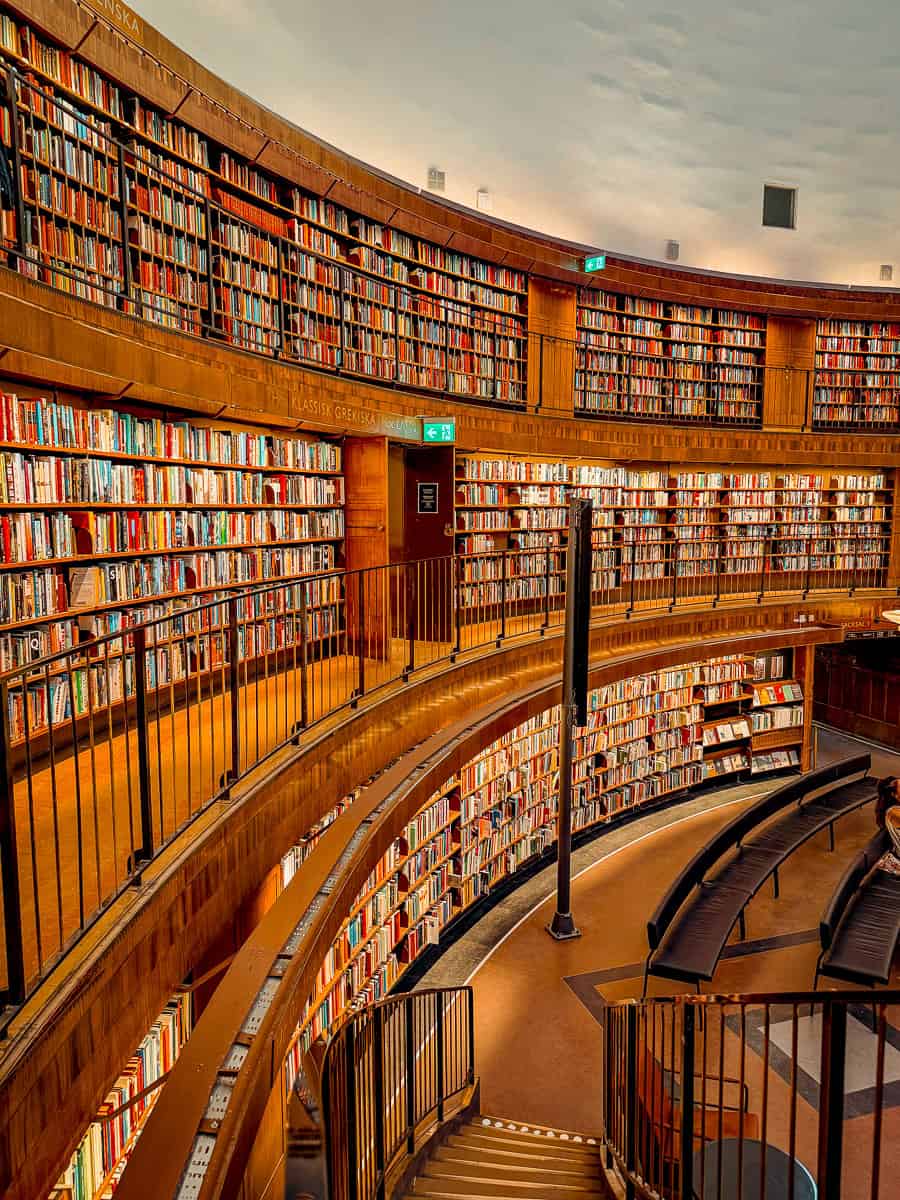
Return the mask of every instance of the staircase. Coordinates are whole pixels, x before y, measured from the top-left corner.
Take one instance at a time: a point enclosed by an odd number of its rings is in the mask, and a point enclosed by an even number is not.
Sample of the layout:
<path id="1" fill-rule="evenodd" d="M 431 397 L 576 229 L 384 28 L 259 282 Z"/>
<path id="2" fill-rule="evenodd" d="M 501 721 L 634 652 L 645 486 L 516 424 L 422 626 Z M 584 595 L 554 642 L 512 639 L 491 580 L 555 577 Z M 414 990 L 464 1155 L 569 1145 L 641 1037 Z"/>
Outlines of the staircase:
<path id="1" fill-rule="evenodd" d="M 428 1158 L 410 1190 L 405 1191 L 405 1200 L 466 1197 L 470 1200 L 497 1198 L 504 1200 L 585 1200 L 592 1196 L 610 1200 L 614 1195 L 606 1177 L 601 1149 L 593 1138 L 476 1115 L 448 1136 Z"/>

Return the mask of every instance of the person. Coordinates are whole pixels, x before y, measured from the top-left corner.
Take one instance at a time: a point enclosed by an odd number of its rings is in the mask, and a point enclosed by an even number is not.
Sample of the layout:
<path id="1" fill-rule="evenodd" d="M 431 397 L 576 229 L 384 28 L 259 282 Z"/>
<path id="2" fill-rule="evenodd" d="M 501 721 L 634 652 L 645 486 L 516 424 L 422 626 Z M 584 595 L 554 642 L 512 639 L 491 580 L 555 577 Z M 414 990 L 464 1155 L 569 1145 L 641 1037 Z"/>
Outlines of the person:
<path id="1" fill-rule="evenodd" d="M 875 810 L 875 817 L 878 828 L 887 831 L 892 848 L 885 852 L 877 862 L 874 867 L 890 874 L 900 876 L 900 779 L 891 776 L 879 781 Z"/>

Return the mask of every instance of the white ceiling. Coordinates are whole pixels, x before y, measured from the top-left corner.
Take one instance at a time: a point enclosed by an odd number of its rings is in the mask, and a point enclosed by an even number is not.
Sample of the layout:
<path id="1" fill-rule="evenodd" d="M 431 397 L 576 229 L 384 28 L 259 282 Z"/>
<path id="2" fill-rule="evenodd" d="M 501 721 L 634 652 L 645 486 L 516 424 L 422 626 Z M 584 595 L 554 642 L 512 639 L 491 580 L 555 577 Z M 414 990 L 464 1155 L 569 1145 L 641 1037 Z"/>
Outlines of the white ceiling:
<path id="1" fill-rule="evenodd" d="M 474 206 L 478 187 L 490 189 L 496 216 L 609 250 L 662 260 L 667 239 L 679 240 L 683 264 L 753 274 L 860 284 L 877 282 L 880 263 L 892 263 L 900 285 L 898 109 L 900 96 L 900 5 L 890 0 L 848 6 L 845 0 L 684 0 L 672 11 L 660 0 L 347 0 L 137 0 L 139 13 L 206 66 L 290 120 L 348 152 L 420 187 L 431 164 L 446 170 L 448 198 Z M 794 232 L 761 228 L 763 181 L 798 186 L 798 227 Z"/>

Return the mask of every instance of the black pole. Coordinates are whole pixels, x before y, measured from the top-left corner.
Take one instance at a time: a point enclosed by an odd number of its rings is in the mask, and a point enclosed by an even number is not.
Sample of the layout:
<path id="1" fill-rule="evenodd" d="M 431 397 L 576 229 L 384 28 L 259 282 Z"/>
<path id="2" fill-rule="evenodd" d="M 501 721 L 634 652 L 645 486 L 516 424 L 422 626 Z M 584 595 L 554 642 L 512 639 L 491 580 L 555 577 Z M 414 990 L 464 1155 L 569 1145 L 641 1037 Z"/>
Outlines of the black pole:
<path id="1" fill-rule="evenodd" d="M 572 499 L 569 508 L 563 677 L 559 734 L 560 751 L 558 821 L 557 890 L 557 909 L 547 930 L 554 939 L 563 940 L 580 937 L 571 913 L 572 773 L 573 745 L 576 716 L 576 656 L 586 654 L 586 647 L 578 648 L 576 632 L 579 604 L 590 606 L 590 583 L 585 595 L 580 584 L 582 529 L 586 518 L 589 540 L 592 523 L 592 506 L 590 501 Z"/>
<path id="2" fill-rule="evenodd" d="M 0 813 L 0 866 L 2 870 L 2 888 L 6 950 L 7 983 L 5 989 L 0 991 L 0 1003 L 21 1004 L 26 996 L 26 975 L 24 962 L 18 845 L 17 840 L 14 784 L 11 766 L 9 724 L 8 689 L 5 683 L 0 686 L 0 767 L 5 787 Z"/>

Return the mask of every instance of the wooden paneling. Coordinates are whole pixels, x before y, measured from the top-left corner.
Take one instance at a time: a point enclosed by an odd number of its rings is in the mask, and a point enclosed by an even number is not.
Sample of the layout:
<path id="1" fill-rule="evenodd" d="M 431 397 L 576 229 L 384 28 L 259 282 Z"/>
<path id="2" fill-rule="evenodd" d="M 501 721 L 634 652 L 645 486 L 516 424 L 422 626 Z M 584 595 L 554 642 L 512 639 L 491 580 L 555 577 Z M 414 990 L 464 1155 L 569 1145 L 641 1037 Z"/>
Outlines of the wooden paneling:
<path id="1" fill-rule="evenodd" d="M 812 732 L 815 656 L 815 645 L 798 647 L 794 655 L 794 675 L 803 688 L 804 703 L 803 707 L 804 721 L 802 728 L 801 767 L 805 772 L 812 767 Z"/>
<path id="2" fill-rule="evenodd" d="M 286 1111 L 283 1073 L 279 1070 L 275 1075 L 275 1082 L 261 1120 L 259 1131 L 252 1148 L 240 1191 L 239 1200 L 284 1200 L 286 1193 Z"/>
<path id="3" fill-rule="evenodd" d="M 794 319 L 770 315 L 767 325 L 765 386 L 763 404 L 763 426 L 774 429 L 799 429 L 808 424 L 812 410 L 812 374 L 815 358 L 815 321 Z"/>
<path id="4" fill-rule="evenodd" d="M 530 408 L 571 414 L 574 406 L 574 376 L 575 364 L 574 343 L 576 335 L 576 293 L 574 287 L 552 283 L 532 277 L 529 281 L 528 298 L 528 403 Z"/>
<path id="5" fill-rule="evenodd" d="M 353 437 L 345 439 L 343 457 L 346 494 L 345 507 L 346 532 L 344 542 L 346 565 L 349 570 L 380 567 L 389 561 L 388 512 L 389 484 L 387 439 L 379 437 L 365 438 Z M 389 640 L 385 622 L 389 594 L 383 586 L 370 586 L 370 579 L 358 577 L 348 583 L 345 607 L 348 643 L 352 649 L 380 659 L 389 653 Z"/>
<path id="6" fill-rule="evenodd" d="M 343 456 L 346 496 L 345 509 L 346 531 L 345 545 L 346 567 L 351 570 L 381 565 L 387 562 L 389 554 L 388 531 L 388 439 L 381 437 L 351 437 L 344 440 Z"/>

